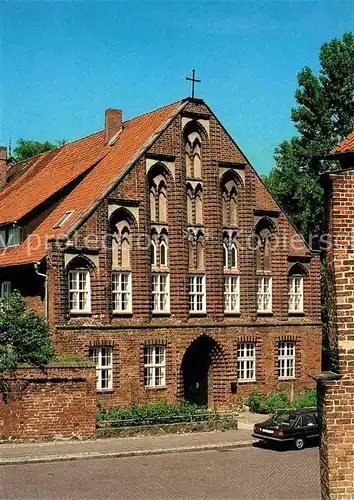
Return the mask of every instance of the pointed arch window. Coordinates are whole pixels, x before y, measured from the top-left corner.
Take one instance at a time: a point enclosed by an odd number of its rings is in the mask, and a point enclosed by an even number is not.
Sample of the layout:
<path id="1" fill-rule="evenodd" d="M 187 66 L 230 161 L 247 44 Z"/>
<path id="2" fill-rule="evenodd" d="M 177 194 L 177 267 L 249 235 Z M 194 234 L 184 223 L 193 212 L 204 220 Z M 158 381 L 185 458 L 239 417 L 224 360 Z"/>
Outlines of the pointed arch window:
<path id="1" fill-rule="evenodd" d="M 160 243 L 160 266 L 163 267 L 167 267 L 167 244 L 165 240 L 162 240 Z"/>
<path id="2" fill-rule="evenodd" d="M 194 178 L 201 178 L 201 144 L 197 137 L 194 142 L 193 149 L 193 170 Z"/>
<path id="3" fill-rule="evenodd" d="M 203 217 L 202 196 L 202 186 L 198 185 L 195 191 L 195 222 L 198 226 L 203 224 Z"/>
<path id="4" fill-rule="evenodd" d="M 224 267 L 228 268 L 229 258 L 229 251 L 228 246 L 226 242 L 224 242 L 223 245 L 223 263 Z"/>
<path id="5" fill-rule="evenodd" d="M 166 187 L 164 183 L 162 182 L 159 187 L 158 198 L 158 215 L 159 215 L 158 220 L 161 224 L 163 222 L 167 222 L 167 202 Z"/>
<path id="6" fill-rule="evenodd" d="M 204 237 L 202 233 L 199 233 L 197 237 L 196 248 L 196 266 L 197 270 L 201 270 L 204 269 Z"/>
<path id="7" fill-rule="evenodd" d="M 193 224 L 194 220 L 194 213 L 193 207 L 194 201 L 194 196 L 192 188 L 189 184 L 187 187 L 187 216 L 188 224 L 191 225 Z"/>
<path id="8" fill-rule="evenodd" d="M 237 256 L 237 247 L 235 242 L 234 241 L 231 245 L 231 249 L 230 254 L 231 252 L 230 267 L 232 268 L 236 268 L 238 267 Z"/>
<path id="9" fill-rule="evenodd" d="M 154 239 L 151 240 L 150 249 L 150 258 L 151 266 L 156 266 L 157 264 L 157 250 L 156 243 Z"/>
<path id="10" fill-rule="evenodd" d="M 153 183 L 150 188 L 150 217 L 151 221 L 155 222 L 156 220 L 156 206 L 157 190 L 155 185 Z"/>

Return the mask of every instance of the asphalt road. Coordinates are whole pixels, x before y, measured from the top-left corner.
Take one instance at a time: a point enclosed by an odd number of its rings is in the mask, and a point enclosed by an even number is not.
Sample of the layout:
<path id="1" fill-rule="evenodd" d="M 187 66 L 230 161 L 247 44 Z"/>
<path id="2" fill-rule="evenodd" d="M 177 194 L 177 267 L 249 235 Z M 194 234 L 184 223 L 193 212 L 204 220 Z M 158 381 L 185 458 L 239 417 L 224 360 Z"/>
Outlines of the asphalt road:
<path id="1" fill-rule="evenodd" d="M 92 460 L 7 466 L 0 467 L 0 498 L 6 500 L 72 500 L 122 499 L 186 500 L 235 499 L 274 500 L 295 499 L 320 500 L 318 447 L 310 448 L 300 451 L 286 451 L 282 452 L 252 447 L 225 451 L 213 451 L 125 458 Z"/>

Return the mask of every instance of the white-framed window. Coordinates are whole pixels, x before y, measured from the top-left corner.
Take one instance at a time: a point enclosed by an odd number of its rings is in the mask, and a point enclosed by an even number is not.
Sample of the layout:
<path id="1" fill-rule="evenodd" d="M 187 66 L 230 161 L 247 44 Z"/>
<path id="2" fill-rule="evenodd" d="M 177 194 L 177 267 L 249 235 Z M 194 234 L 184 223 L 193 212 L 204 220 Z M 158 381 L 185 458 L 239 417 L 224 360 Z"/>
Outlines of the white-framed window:
<path id="1" fill-rule="evenodd" d="M 189 313 L 206 313 L 206 304 L 205 281 L 205 275 L 195 275 L 189 277 Z"/>
<path id="2" fill-rule="evenodd" d="M 60 228 L 68 221 L 75 211 L 73 210 L 72 210 L 64 213 L 64 215 L 62 215 L 58 221 L 53 227 L 53 229 L 57 229 Z"/>
<path id="3" fill-rule="evenodd" d="M 11 293 L 12 289 L 11 282 L 9 281 L 4 281 L 1 283 L 0 294 L 0 312 L 4 312 L 8 305 L 8 298 Z"/>
<path id="4" fill-rule="evenodd" d="M 255 343 L 248 342 L 238 343 L 237 357 L 237 361 L 238 381 L 256 381 L 256 373 L 255 369 L 256 361 L 256 350 Z"/>
<path id="5" fill-rule="evenodd" d="M 162 267 L 166 267 L 167 265 L 167 245 L 166 241 L 162 240 L 160 243 L 160 266 Z"/>
<path id="6" fill-rule="evenodd" d="M 225 313 L 238 313 L 240 309 L 240 280 L 239 276 L 224 276 L 224 307 Z"/>
<path id="7" fill-rule="evenodd" d="M 150 246 L 150 260 L 151 266 L 156 266 L 157 262 L 157 252 L 156 243 L 152 238 Z"/>
<path id="8" fill-rule="evenodd" d="M 272 312 L 272 278 L 268 276 L 257 277 L 257 312 L 261 313 L 266 312 Z"/>
<path id="9" fill-rule="evenodd" d="M 113 351 L 112 347 L 105 346 L 107 347 L 95 347 L 90 349 L 90 355 L 93 361 L 96 365 L 96 386 L 98 391 L 104 390 L 108 390 L 112 389 L 113 385 Z"/>
<path id="10" fill-rule="evenodd" d="M 169 274 L 167 273 L 153 273 L 152 276 L 152 313 L 169 313 L 170 307 L 170 297 Z"/>
<path id="11" fill-rule="evenodd" d="M 166 365 L 165 360 L 165 346 L 161 345 L 150 345 L 144 347 L 144 385 L 148 387 L 161 387 L 166 385 L 165 374 Z"/>
<path id="12" fill-rule="evenodd" d="M 112 272 L 112 290 L 113 308 L 113 312 L 125 312 L 130 313 L 132 310 L 132 295 L 131 272 Z"/>
<path id="13" fill-rule="evenodd" d="M 7 246 L 10 247 L 19 245 L 21 241 L 21 228 L 13 225 L 9 227 L 8 232 Z"/>
<path id="14" fill-rule="evenodd" d="M 288 279 L 288 296 L 289 300 L 288 303 L 288 307 L 289 313 L 303 313 L 303 276 L 290 276 Z"/>
<path id="15" fill-rule="evenodd" d="M 282 341 L 278 343 L 278 379 L 291 379 L 295 378 L 295 342 L 289 341 Z"/>
<path id="16" fill-rule="evenodd" d="M 91 312 L 91 302 L 90 279 L 90 275 L 89 270 L 85 269 L 76 269 L 69 271 L 69 302 L 70 312 L 76 313 L 87 312 Z"/>

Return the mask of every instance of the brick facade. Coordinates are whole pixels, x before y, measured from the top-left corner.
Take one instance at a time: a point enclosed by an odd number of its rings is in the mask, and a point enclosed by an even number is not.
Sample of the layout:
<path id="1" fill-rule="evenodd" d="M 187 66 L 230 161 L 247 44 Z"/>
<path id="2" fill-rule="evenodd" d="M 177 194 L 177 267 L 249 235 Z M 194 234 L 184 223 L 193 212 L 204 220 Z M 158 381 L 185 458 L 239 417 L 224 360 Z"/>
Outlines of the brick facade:
<path id="1" fill-rule="evenodd" d="M 44 371 L 28 367 L 22 367 L 10 376 L 1 376 L 0 381 L 1 392 L 0 397 L 0 439 L 49 439 L 63 437 L 89 438 L 95 435 L 96 423 L 96 393 L 95 370 L 91 363 L 72 363 L 70 364 L 49 364 Z"/>
<path id="2" fill-rule="evenodd" d="M 256 385 L 265 393 L 278 389 L 298 392 L 314 384 L 308 375 L 320 369 L 321 347 L 319 257 L 311 253 L 295 232 L 288 219 L 271 197 L 248 161 L 207 106 L 200 100 L 190 100 L 184 108 L 155 139 L 134 166 L 102 200 L 67 242 L 49 241 L 44 269 L 47 274 L 48 309 L 54 344 L 58 353 L 76 353 L 88 355 L 95 347 L 111 347 L 113 354 L 112 389 L 98 392 L 99 403 L 105 407 L 160 399 L 183 400 L 186 395 L 186 354 L 199 353 L 206 364 L 207 380 L 200 381 L 207 393 L 207 403 L 211 406 L 229 406 L 238 400 L 246 398 Z M 115 314 L 112 307 L 112 257 L 110 221 L 118 211 L 126 214 L 130 230 L 130 268 L 132 279 L 132 311 L 127 314 Z M 169 274 L 170 290 L 170 311 L 166 314 L 153 314 L 151 296 L 152 270 L 150 260 L 151 229 L 168 233 L 168 265 L 163 271 Z M 257 276 L 265 274 L 257 269 L 257 252 L 254 242 L 256 226 L 264 221 L 270 226 L 268 274 L 272 280 L 272 310 L 265 314 L 257 314 Z M 70 313 L 68 295 L 68 270 L 77 258 L 86 259 L 91 282 L 91 312 L 79 315 Z M 144 345 L 165 345 L 166 363 L 166 384 L 162 387 L 145 387 L 144 382 Z M 150 183 L 153 172 L 163 172 L 167 202 L 167 220 L 160 224 L 150 220 Z M 299 314 L 288 314 L 288 274 L 295 264 L 303 269 L 303 311 Z M 240 342 L 255 344 L 255 382 L 239 382 L 237 374 L 237 349 Z M 205 276 L 206 310 L 199 314 L 189 314 L 188 276 L 194 273 Z M 197 134 L 201 141 L 201 178 L 188 180 L 186 170 L 186 134 Z M 288 380 L 278 380 L 278 342 L 291 341 L 295 347 L 295 377 Z M 222 184 L 233 178 L 237 187 L 237 223 L 225 226 L 223 214 Z M 240 311 L 228 315 L 224 311 L 224 274 L 240 277 Z M 187 212 L 187 182 L 202 187 L 202 224 L 190 224 Z M 203 268 L 192 272 L 190 266 L 188 236 L 191 232 L 203 234 Z M 223 239 L 225 233 L 237 235 L 238 257 L 237 269 L 225 270 L 223 263 Z M 44 309 L 43 296 L 26 295 Z"/>
<path id="3" fill-rule="evenodd" d="M 328 331 L 325 340 L 328 353 L 326 367 L 327 371 L 319 376 L 318 387 L 319 398 L 318 402 L 322 428 L 321 445 L 320 449 L 321 463 L 322 499 L 352 499 L 354 495 L 354 324 L 353 320 L 354 294 L 353 290 L 354 262 L 353 234 L 354 220 L 353 206 L 354 198 L 354 153 L 342 156 L 341 166 L 347 169 L 335 174 L 329 174 L 325 180 L 328 230 L 332 238 L 332 246 L 327 253 L 327 307 L 329 320 Z"/>

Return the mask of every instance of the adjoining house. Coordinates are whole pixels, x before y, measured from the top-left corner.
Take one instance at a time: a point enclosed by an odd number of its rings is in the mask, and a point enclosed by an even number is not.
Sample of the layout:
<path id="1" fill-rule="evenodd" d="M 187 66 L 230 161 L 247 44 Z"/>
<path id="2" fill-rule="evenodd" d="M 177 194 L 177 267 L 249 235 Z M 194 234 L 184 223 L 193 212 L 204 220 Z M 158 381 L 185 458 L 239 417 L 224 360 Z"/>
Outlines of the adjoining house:
<path id="1" fill-rule="evenodd" d="M 247 396 L 257 385 L 263 393 L 279 389 L 298 392 L 313 383 L 309 375 L 321 368 L 320 258 L 308 248 L 269 193 L 243 153 L 204 101 L 187 98 L 124 122 L 120 110 L 106 109 L 104 130 L 17 164 L 6 162 L 6 148 L 1 148 L 0 235 L 0 281 L 2 298 L 17 288 L 33 309 L 47 316 L 51 327 L 53 342 L 58 353 L 75 353 L 91 356 L 96 363 L 98 400 L 104 406 L 165 399 L 172 401 L 184 399 L 213 406 L 226 407 Z"/>

